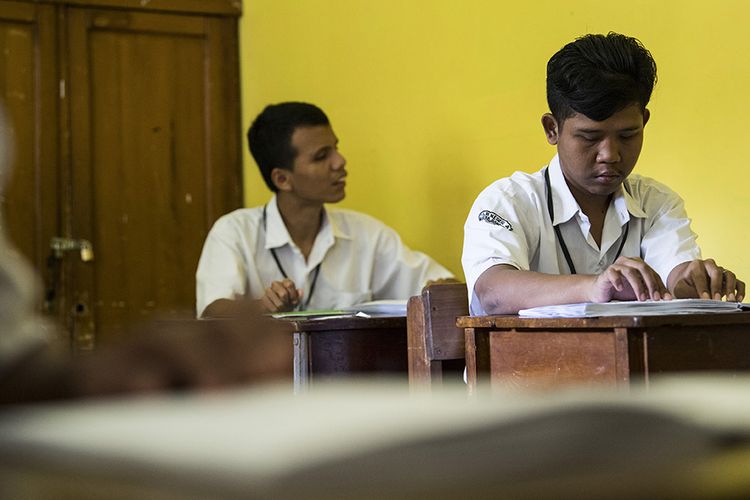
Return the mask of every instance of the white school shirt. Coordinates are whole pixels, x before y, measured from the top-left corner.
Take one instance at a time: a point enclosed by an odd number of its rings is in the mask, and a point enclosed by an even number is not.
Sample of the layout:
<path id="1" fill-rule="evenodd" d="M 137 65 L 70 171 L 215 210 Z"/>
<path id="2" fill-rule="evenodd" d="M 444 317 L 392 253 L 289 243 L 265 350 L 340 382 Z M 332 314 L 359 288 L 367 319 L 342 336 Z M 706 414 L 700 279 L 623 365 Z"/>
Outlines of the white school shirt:
<path id="1" fill-rule="evenodd" d="M 567 185 L 556 155 L 548 165 L 555 219 L 553 225 L 559 225 L 564 240 L 578 274 L 601 274 L 614 260 L 624 235 L 625 224 L 629 225 L 627 237 L 620 255 L 641 258 L 657 272 L 665 284 L 672 269 L 683 262 L 700 258 L 700 251 L 682 200 L 675 192 L 655 180 L 635 174 L 630 175 L 613 197 L 605 217 L 601 249 L 590 234 L 590 221 L 580 208 Z M 474 291 L 475 282 L 485 270 L 499 264 L 508 264 L 518 269 L 553 274 L 571 274 L 550 220 L 543 169 L 535 173 L 515 172 L 511 177 L 498 180 L 482 191 L 474 203 L 465 224 L 462 263 L 469 293 L 471 315 L 486 315 Z"/>
<path id="2" fill-rule="evenodd" d="M 287 275 L 303 293 L 302 302 L 307 302 L 316 267 L 320 264 L 320 271 L 307 309 L 335 309 L 371 300 L 390 299 L 405 299 L 419 293 L 426 281 L 452 277 L 451 273 L 425 254 L 408 249 L 395 231 L 373 217 L 347 209 L 325 208 L 321 228 L 316 238 L 307 262 L 298 247 L 292 240 L 282 219 L 274 196 L 266 206 L 266 224 L 263 223 L 263 207 L 240 209 L 221 217 L 215 224 L 207 236 L 196 273 L 197 291 L 196 309 L 199 318 L 207 306 L 217 299 L 246 297 L 253 299 L 261 298 L 272 282 L 282 280 L 283 276 L 270 250 L 274 249 L 281 265 Z"/>

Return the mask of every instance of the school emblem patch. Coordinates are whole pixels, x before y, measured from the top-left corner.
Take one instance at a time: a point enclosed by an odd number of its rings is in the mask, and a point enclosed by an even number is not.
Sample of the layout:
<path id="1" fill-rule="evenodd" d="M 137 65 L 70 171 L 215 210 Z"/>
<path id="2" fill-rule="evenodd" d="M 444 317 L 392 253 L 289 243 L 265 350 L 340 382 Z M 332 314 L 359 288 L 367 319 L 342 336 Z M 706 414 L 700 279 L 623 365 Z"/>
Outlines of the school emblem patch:
<path id="1" fill-rule="evenodd" d="M 501 226 L 510 231 L 514 231 L 512 225 L 505 219 L 499 215 L 491 211 L 487 210 L 484 210 L 480 212 L 478 217 L 479 221 L 484 221 L 489 223 L 495 225 Z"/>

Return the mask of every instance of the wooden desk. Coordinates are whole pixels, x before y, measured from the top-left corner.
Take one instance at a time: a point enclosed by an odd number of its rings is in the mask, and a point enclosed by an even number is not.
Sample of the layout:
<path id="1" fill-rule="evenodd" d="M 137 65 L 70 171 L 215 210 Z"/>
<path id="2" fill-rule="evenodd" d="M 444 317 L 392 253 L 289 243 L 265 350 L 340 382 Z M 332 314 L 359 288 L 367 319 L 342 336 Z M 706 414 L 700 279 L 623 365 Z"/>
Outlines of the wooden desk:
<path id="1" fill-rule="evenodd" d="M 294 383 L 295 393 L 305 389 L 318 377 L 324 377 L 347 373 L 401 373 L 406 381 L 408 371 L 406 317 L 374 317 L 370 318 L 349 317 L 315 320 L 286 320 L 293 330 L 294 356 Z"/>
<path id="2" fill-rule="evenodd" d="M 485 388 L 548 388 L 570 384 L 609 384 L 626 390 L 633 381 L 648 383 L 650 375 L 671 372 L 706 370 L 750 371 L 750 312 L 631 317 L 532 319 L 512 316 L 459 317 L 456 325 L 465 329 L 467 375 L 470 394 Z"/>

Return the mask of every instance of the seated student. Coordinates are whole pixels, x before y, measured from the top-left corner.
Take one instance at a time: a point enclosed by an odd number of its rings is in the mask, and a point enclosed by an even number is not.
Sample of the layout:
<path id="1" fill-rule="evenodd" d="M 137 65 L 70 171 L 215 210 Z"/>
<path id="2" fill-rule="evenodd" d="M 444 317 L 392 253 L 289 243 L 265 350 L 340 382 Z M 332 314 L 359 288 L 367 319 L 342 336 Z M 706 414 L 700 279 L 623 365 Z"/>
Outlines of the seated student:
<path id="1" fill-rule="evenodd" d="M 656 78 L 656 65 L 650 54 L 637 39 L 611 32 L 607 35 L 587 35 L 566 45 L 551 58 L 547 66 L 547 98 L 551 113 L 543 114 L 542 123 L 548 143 L 557 147 L 557 154 L 547 166 L 534 174 L 519 172 L 493 183 L 478 196 L 466 221 L 462 261 L 468 286 L 471 314 L 516 314 L 520 309 L 551 304 L 682 298 L 743 299 L 746 285 L 711 259 L 702 260 L 682 199 L 666 186 L 654 180 L 631 173 L 640 154 L 649 113 L 648 104 Z"/>
<path id="2" fill-rule="evenodd" d="M 197 316 L 215 316 L 232 315 L 247 300 L 259 300 L 266 311 L 272 312 L 299 309 L 332 309 L 377 299 L 404 299 L 416 294 L 428 281 L 451 278 L 451 273 L 427 256 L 406 247 L 394 230 L 368 215 L 345 209 L 325 208 L 323 204 L 339 202 L 345 198 L 346 161 L 337 148 L 338 140 L 324 112 L 312 104 L 296 102 L 268 105 L 255 120 L 248 132 L 249 148 L 267 185 L 274 195 L 268 203 L 261 207 L 237 210 L 220 218 L 208 234 L 197 270 Z"/>

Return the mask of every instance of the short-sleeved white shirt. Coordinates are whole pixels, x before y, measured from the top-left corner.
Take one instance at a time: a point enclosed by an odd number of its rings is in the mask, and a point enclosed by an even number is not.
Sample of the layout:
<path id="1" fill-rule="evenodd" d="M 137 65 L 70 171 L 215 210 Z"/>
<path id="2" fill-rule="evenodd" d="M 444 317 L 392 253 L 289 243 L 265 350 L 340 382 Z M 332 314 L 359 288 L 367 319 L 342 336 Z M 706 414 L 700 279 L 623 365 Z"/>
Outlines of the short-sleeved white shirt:
<path id="1" fill-rule="evenodd" d="M 261 298 L 272 282 L 284 279 L 270 249 L 275 250 L 282 268 L 297 287 L 303 290 L 303 302 L 307 301 L 316 268 L 320 264 L 319 274 L 307 309 L 327 309 L 344 307 L 371 300 L 390 299 L 404 299 L 417 294 L 426 281 L 452 277 L 451 273 L 425 254 L 409 249 L 394 230 L 372 217 L 355 211 L 328 207 L 324 211 L 322 224 L 307 261 L 290 236 L 282 219 L 274 196 L 266 206 L 265 225 L 262 207 L 239 209 L 220 218 L 208 234 L 197 269 L 197 312 L 199 317 L 207 306 L 217 299 L 246 297 L 254 299 Z"/>
<path id="2" fill-rule="evenodd" d="M 470 312 L 474 315 L 486 315 L 474 291 L 475 283 L 484 271 L 497 264 L 507 264 L 520 269 L 552 274 L 571 274 L 552 225 L 559 225 L 577 274 L 599 274 L 614 262 L 628 224 L 628 234 L 620 255 L 641 258 L 657 272 L 665 283 L 670 272 L 680 263 L 700 258 L 700 252 L 681 198 L 666 186 L 652 179 L 635 174 L 630 175 L 613 197 L 606 214 L 600 248 L 590 234 L 590 221 L 580 208 L 566 183 L 557 156 L 548 165 L 555 221 L 551 224 L 543 169 L 533 174 L 517 172 L 510 177 L 498 180 L 482 191 L 474 203 L 465 224 L 462 262 L 469 292 Z"/>

